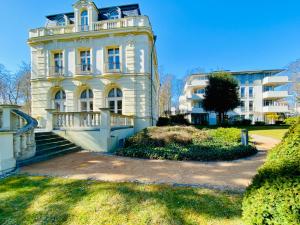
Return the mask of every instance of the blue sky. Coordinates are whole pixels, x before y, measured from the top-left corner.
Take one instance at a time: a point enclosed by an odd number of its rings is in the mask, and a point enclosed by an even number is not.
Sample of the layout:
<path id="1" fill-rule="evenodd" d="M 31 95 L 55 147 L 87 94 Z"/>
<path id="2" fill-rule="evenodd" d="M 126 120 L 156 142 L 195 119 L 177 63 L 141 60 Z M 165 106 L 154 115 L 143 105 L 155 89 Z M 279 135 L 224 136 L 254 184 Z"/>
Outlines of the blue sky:
<path id="1" fill-rule="evenodd" d="M 185 75 L 187 71 L 196 68 L 202 68 L 208 71 L 216 69 L 237 70 L 269 69 L 282 68 L 300 57 L 300 0 L 273 1 L 267 0 L 163 0 L 116 0 L 112 1 L 106 0 L 94 0 L 98 7 L 102 7 L 132 3 L 139 3 L 143 14 L 150 16 L 154 31 L 158 37 L 157 47 L 159 63 L 165 73 L 170 73 L 180 77 Z M 43 26 L 45 22 L 45 15 L 72 11 L 72 4 L 76 0 L 11 0 L 1 2 L 1 9 L 0 19 L 1 23 L 0 42 L 0 63 L 4 64 L 9 70 L 13 71 L 17 69 L 21 62 L 30 60 L 29 49 L 26 43 L 29 29 Z"/>

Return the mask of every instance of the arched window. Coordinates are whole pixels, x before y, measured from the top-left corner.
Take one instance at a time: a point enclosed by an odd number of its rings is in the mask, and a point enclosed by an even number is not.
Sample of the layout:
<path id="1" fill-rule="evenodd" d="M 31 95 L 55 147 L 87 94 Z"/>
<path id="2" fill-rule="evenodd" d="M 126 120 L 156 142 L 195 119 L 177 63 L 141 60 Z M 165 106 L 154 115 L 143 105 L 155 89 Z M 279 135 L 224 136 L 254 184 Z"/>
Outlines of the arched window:
<path id="1" fill-rule="evenodd" d="M 60 90 L 55 94 L 54 101 L 55 109 L 60 112 L 64 112 L 65 110 L 66 95 L 64 90 Z"/>
<path id="2" fill-rule="evenodd" d="M 118 88 L 112 88 L 108 94 L 108 104 L 109 108 L 112 113 L 122 114 L 122 100 L 123 96 L 122 91 Z"/>
<path id="3" fill-rule="evenodd" d="M 84 31 L 88 31 L 88 13 L 85 9 L 83 12 L 82 10 L 81 17 L 81 30 Z"/>
<path id="4" fill-rule="evenodd" d="M 88 112 L 93 111 L 93 94 L 92 90 L 88 89 L 87 89 L 83 91 L 82 92 L 80 96 L 80 110 L 83 112 Z"/>

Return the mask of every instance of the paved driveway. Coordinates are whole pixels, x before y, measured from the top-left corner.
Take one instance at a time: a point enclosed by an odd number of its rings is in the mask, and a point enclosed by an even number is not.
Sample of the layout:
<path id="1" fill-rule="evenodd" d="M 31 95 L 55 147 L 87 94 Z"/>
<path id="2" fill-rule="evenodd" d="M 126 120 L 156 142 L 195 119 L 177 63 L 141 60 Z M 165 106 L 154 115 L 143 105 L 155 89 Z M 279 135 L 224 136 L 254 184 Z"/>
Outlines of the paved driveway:
<path id="1" fill-rule="evenodd" d="M 256 155 L 246 159 L 227 162 L 212 162 L 208 163 L 200 162 L 185 162 L 158 160 L 143 160 L 104 155 L 96 153 L 84 152 L 75 153 L 37 164 L 22 168 L 22 172 L 37 175 L 43 175 L 65 177 L 77 179 L 92 179 L 104 181 L 119 182 L 163 183 L 174 185 L 185 185 L 205 187 L 212 187 L 220 189 L 240 189 L 242 190 L 248 186 L 252 178 L 257 172 L 257 168 L 261 166 L 265 160 L 267 151 L 280 141 L 270 138 L 254 135 L 252 136 L 260 152 Z"/>

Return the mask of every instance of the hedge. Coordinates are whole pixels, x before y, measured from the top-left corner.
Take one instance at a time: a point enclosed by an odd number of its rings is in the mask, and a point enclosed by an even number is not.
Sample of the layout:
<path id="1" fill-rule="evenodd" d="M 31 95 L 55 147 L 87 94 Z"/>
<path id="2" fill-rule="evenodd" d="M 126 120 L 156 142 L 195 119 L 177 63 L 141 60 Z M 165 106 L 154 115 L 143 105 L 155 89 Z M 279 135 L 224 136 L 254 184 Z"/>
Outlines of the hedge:
<path id="1" fill-rule="evenodd" d="M 282 142 L 269 153 L 266 163 L 262 167 L 254 178 L 251 186 L 248 187 L 243 202 L 243 219 L 247 225 L 296 225 L 300 224 L 300 119 L 298 119 L 297 123 L 294 124 L 284 138 Z"/>
<path id="2" fill-rule="evenodd" d="M 249 146 L 241 146 L 241 130 L 234 128 L 221 128 L 213 130 L 201 130 L 191 127 L 175 126 L 177 127 L 164 127 L 148 128 L 137 134 L 133 137 L 126 140 L 125 148 L 117 150 L 117 154 L 121 156 L 149 159 L 185 160 L 208 161 L 217 161 L 238 159 L 253 155 L 257 152 L 256 148 L 251 145 Z"/>

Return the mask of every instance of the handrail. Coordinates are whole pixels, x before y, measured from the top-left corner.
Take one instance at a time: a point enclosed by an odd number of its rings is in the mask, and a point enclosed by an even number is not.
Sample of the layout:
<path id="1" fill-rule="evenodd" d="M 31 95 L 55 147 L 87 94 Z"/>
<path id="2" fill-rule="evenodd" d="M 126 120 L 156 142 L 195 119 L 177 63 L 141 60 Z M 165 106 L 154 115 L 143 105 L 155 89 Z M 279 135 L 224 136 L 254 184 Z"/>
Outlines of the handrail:
<path id="1" fill-rule="evenodd" d="M 23 127 L 19 129 L 16 133 L 16 135 L 20 135 L 25 133 L 31 130 L 36 128 L 38 125 L 38 124 L 37 120 L 24 113 L 23 112 L 16 109 L 13 109 L 12 112 L 17 115 L 21 117 L 25 120 L 27 124 Z"/>

